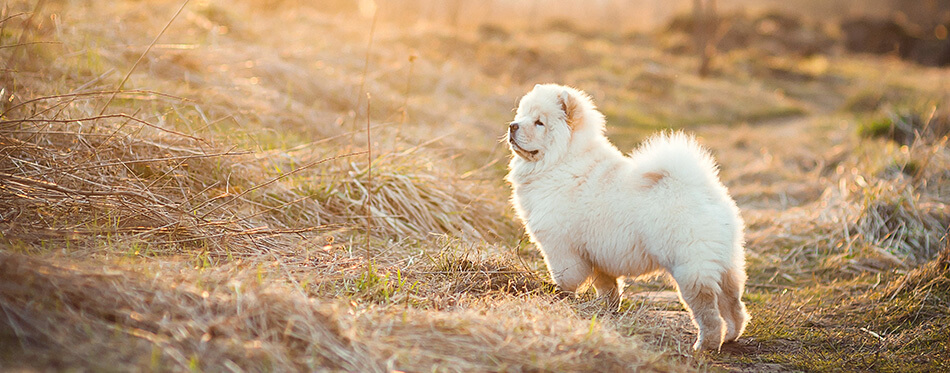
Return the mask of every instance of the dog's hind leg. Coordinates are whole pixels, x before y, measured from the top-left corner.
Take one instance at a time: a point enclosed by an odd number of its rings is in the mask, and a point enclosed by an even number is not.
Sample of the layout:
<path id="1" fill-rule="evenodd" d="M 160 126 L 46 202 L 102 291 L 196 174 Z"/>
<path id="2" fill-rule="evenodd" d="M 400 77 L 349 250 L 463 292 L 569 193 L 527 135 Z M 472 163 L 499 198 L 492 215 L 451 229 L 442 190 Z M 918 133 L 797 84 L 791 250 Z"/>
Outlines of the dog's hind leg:
<path id="1" fill-rule="evenodd" d="M 724 333 L 723 322 L 718 305 L 718 300 L 721 291 L 718 285 L 718 279 L 703 278 L 687 271 L 679 271 L 673 270 L 673 276 L 679 289 L 680 297 L 684 305 L 690 312 L 693 322 L 698 328 L 697 342 L 693 345 L 694 350 L 713 350 L 718 351 L 723 341 Z"/>
<path id="2" fill-rule="evenodd" d="M 620 306 L 622 285 L 619 278 L 607 274 L 598 269 L 595 268 L 593 272 L 593 284 L 599 298 L 604 298 L 608 309 L 617 310 Z"/>
<path id="3" fill-rule="evenodd" d="M 722 292 L 718 299 L 719 303 L 719 308 L 726 323 L 725 342 L 735 341 L 743 332 L 749 318 L 745 305 L 741 300 L 745 279 L 745 274 L 744 270 L 739 268 L 729 270 L 722 274 L 722 280 L 720 284 Z"/>

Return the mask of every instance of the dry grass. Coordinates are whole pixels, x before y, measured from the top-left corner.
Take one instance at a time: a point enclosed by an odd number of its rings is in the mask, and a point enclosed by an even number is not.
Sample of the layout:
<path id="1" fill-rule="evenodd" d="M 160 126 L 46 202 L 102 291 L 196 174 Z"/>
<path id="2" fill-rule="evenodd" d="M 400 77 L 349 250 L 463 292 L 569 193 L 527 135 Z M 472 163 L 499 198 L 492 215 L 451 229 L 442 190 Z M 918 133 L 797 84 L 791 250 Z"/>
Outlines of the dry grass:
<path id="1" fill-rule="evenodd" d="M 728 357 L 738 367 L 764 363 L 785 365 L 797 369 L 815 371 L 836 371 L 846 367 L 861 371 L 942 371 L 947 369 L 948 335 L 946 306 L 947 288 L 947 256 L 950 251 L 950 246 L 946 246 L 937 257 L 907 273 L 885 273 L 847 281 L 837 281 L 792 292 L 768 295 L 766 307 L 755 307 L 760 318 L 782 321 L 778 323 L 756 323 L 748 332 L 755 336 L 732 348 Z"/>
<path id="2" fill-rule="evenodd" d="M 950 180 L 945 170 L 950 166 L 950 158 L 945 146 L 946 136 L 933 143 L 917 142 L 909 147 L 893 147 L 889 144 L 877 144 L 868 148 L 836 149 L 839 154 L 851 154 L 849 158 L 832 159 L 834 163 L 821 165 L 816 169 L 818 177 L 827 178 L 827 187 L 819 193 L 812 191 L 808 202 L 773 220 L 780 224 L 754 238 L 762 244 L 788 247 L 782 266 L 797 272 L 807 273 L 815 269 L 836 273 L 844 272 L 857 273 L 884 271 L 897 267 L 916 266 L 933 259 L 946 242 L 946 231 L 950 223 L 950 207 L 944 193 L 945 187 Z M 797 261 L 806 258 L 804 266 L 790 265 L 789 260 Z M 880 152 L 881 148 L 893 151 Z"/>
<path id="3" fill-rule="evenodd" d="M 919 126 L 942 118 L 946 93 L 933 83 L 950 81 L 948 74 L 891 61 L 835 56 L 761 58 L 757 50 L 733 50 L 709 79 L 694 78 L 692 57 L 663 52 L 648 36 L 563 28 L 482 30 L 480 34 L 381 18 L 371 50 L 365 49 L 371 20 L 351 11 L 330 13 L 291 2 L 197 2 L 168 24 L 180 1 L 91 3 L 89 7 L 57 2 L 16 1 L 3 5 L 0 28 L 0 271 L 0 369 L 224 370 L 682 371 L 720 367 L 827 369 L 852 361 L 822 358 L 860 355 L 868 368 L 941 368 L 945 291 L 945 252 L 949 214 L 950 157 L 940 125 Z M 514 223 L 502 178 L 507 151 L 497 140 L 520 93 L 543 80 L 574 84 L 592 93 L 608 116 L 612 140 L 626 149 L 659 126 L 690 127 L 713 149 L 749 226 L 749 303 L 753 318 L 747 337 L 721 354 L 691 355 L 692 326 L 679 304 L 629 293 L 619 313 L 605 312 L 591 293 L 574 296 L 555 291 L 541 258 Z M 905 144 L 857 136 L 861 123 L 887 117 L 920 130 Z M 630 285 L 630 292 L 668 289 L 661 280 Z M 360 80 L 373 98 L 358 105 Z M 894 353 L 894 359 L 872 360 L 871 354 Z M 110 97 L 128 73 L 127 87 Z"/>
<path id="4" fill-rule="evenodd" d="M 298 293 L 269 289 L 265 282 L 230 269 L 221 269 L 220 283 L 200 282 L 205 278 L 215 278 L 210 274 L 204 274 L 197 279 L 148 277 L 106 267 L 80 268 L 3 252 L 0 265 L 4 285 L 0 291 L 5 322 L 3 332 L 8 358 L 19 355 L 14 361 L 38 360 L 40 366 L 60 367 L 85 366 L 95 370 L 116 368 L 114 363 L 120 361 L 139 369 L 176 371 L 214 369 L 266 370 L 271 369 L 384 371 L 377 361 L 369 356 L 365 346 L 350 340 L 332 314 Z M 201 289 L 188 285 L 198 279 Z"/>
<path id="5" fill-rule="evenodd" d="M 448 233 L 476 240 L 512 230 L 511 224 L 488 218 L 501 212 L 499 204 L 477 197 L 472 186 L 437 182 L 449 176 L 422 170 L 418 153 L 411 149 L 377 158 L 373 185 L 368 184 L 365 163 L 354 157 L 365 151 L 323 156 L 331 150 L 314 145 L 272 155 L 212 147 L 207 140 L 169 130 L 127 115 L 83 116 L 72 112 L 94 109 L 70 97 L 68 103 L 53 98 L 41 99 L 30 108 L 35 113 L 22 119 L 9 119 L 1 122 L 5 147 L 2 161 L 4 214 L 9 217 L 4 234 L 9 239 L 35 243 L 46 240 L 63 241 L 111 235 L 146 245 L 140 249 L 154 253 L 186 248 L 208 251 L 218 257 L 258 256 L 267 251 L 259 247 L 286 247 L 281 254 L 290 255 L 293 243 L 281 238 L 289 235 L 324 234 L 360 226 L 371 214 L 376 238 L 419 236 L 430 233 Z M 5 115 L 15 117 L 25 114 L 21 106 Z M 366 203 L 369 188 L 375 190 L 372 202 Z M 85 100 L 103 95 L 86 95 Z"/>
<path id="6" fill-rule="evenodd" d="M 27 356 L 36 365 L 62 368 L 80 366 L 104 370 L 119 360 L 128 367 L 153 370 L 197 370 L 225 368 L 248 370 L 336 370 L 361 371 L 446 369 L 464 371 L 501 370 L 598 370 L 606 366 L 614 370 L 680 370 L 662 355 L 639 348 L 640 344 L 593 318 L 577 318 L 571 305 L 545 296 L 526 301 L 523 297 L 477 292 L 438 302 L 450 306 L 443 310 L 414 306 L 393 297 L 394 307 L 366 307 L 325 298 L 313 298 L 258 271 L 243 270 L 240 261 L 200 271 L 168 272 L 181 265 L 132 265 L 136 273 L 112 266 L 68 265 L 61 259 L 38 259 L 18 254 L 0 253 L 0 267 L 4 286 L 0 287 L 0 302 L 5 320 L 1 335 L 9 349 L 4 351 L 8 367 L 27 366 Z M 366 288 L 362 294 L 375 293 L 378 289 Z M 471 292 L 471 286 L 457 292 Z"/>
<path id="7" fill-rule="evenodd" d="M 29 56 L 29 64 L 13 59 L 3 76 L 10 104 L 2 106 L 0 180 L 3 248 L 0 252 L 4 287 L 0 291 L 3 319 L 3 367 L 68 367 L 174 370 L 407 370 L 593 370 L 605 363 L 617 369 L 669 370 L 680 364 L 654 349 L 644 349 L 636 338 L 576 315 L 572 304 L 551 298 L 550 283 L 538 277 L 536 256 L 531 269 L 505 259 L 504 248 L 483 242 L 514 242 L 516 230 L 492 183 L 479 181 L 503 153 L 459 179 L 455 161 L 438 158 L 458 144 L 421 136 L 387 122 L 367 128 L 385 140 L 375 144 L 371 169 L 365 161 L 366 143 L 349 143 L 352 131 L 333 126 L 349 115 L 320 115 L 301 107 L 295 100 L 346 95 L 344 84 L 273 90 L 282 80 L 298 78 L 295 65 L 285 61 L 252 62 L 256 83 L 241 83 L 244 77 L 211 73 L 196 60 L 214 64 L 235 50 L 193 56 L 160 46 L 144 57 L 138 70 L 130 74 L 133 85 L 167 88 L 173 94 L 145 91 L 110 91 L 110 71 L 126 68 L 138 57 L 108 49 L 88 48 L 72 59 L 51 48 Z M 106 29 L 76 30 L 7 22 L 4 43 L 12 33 L 33 38 L 56 37 L 72 48 L 76 37 L 147 40 L 147 34 L 112 34 Z M 190 30 L 216 33 L 213 22 L 240 24 L 229 17 L 243 17 L 212 4 L 184 10 L 185 29 L 170 27 L 168 38 L 187 36 Z M 315 122 L 303 131 L 321 139 L 313 142 L 277 134 L 260 127 L 299 128 L 301 117 Z M 105 13 L 130 15 L 132 22 L 151 23 L 142 13 L 165 8 L 146 4 L 141 8 L 124 3 Z M 83 19 L 84 11 L 52 5 L 45 10 Z M 222 89 L 221 81 L 250 91 L 258 102 Z M 209 92 L 203 100 L 187 99 L 198 87 Z M 384 93 L 377 80 L 368 80 L 367 90 Z M 327 108 L 337 111 L 351 105 L 344 100 Z M 472 256 L 460 254 L 475 247 L 488 247 Z M 66 81 L 66 92 L 46 80 Z M 285 107 L 274 112 L 259 101 Z M 489 141 L 482 157 L 498 146 Z M 413 116 L 426 116 L 425 110 L 412 110 Z M 367 248 L 361 238 L 369 226 Z M 66 65 L 48 63 L 61 58 Z"/>

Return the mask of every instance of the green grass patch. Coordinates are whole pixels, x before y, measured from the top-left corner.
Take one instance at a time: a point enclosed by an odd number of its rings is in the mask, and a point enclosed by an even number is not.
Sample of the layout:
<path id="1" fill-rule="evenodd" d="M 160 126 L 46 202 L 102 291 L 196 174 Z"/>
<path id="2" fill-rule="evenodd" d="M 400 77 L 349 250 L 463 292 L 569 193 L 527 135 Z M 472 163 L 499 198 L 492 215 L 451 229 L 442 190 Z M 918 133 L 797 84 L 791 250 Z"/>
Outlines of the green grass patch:
<path id="1" fill-rule="evenodd" d="M 946 249 L 939 257 L 909 273 L 891 272 L 878 277 L 867 275 L 845 282 L 824 286 L 813 286 L 793 291 L 747 294 L 747 302 L 754 319 L 739 345 L 721 356 L 725 362 L 739 364 L 777 364 L 807 371 L 946 371 L 950 354 L 950 311 L 946 302 L 950 297 L 950 249 Z"/>

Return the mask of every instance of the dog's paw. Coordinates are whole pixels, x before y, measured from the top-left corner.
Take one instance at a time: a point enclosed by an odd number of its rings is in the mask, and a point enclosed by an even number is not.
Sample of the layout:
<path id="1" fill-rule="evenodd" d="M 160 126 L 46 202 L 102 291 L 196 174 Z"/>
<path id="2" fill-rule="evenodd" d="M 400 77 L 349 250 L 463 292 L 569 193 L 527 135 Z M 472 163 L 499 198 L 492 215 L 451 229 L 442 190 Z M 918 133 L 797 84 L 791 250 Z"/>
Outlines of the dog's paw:
<path id="1" fill-rule="evenodd" d="M 699 352 L 708 351 L 715 352 L 719 352 L 722 344 L 718 342 L 711 339 L 706 339 L 700 338 L 695 342 L 693 346 L 693 350 L 698 353 Z"/>

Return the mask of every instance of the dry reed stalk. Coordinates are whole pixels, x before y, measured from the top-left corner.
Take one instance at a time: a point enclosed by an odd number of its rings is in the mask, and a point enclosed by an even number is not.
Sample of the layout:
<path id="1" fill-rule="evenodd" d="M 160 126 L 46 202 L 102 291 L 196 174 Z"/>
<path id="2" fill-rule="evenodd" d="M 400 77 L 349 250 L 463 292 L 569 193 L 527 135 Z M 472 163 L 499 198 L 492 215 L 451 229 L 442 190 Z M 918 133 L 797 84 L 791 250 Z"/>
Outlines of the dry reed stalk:
<path id="1" fill-rule="evenodd" d="M 363 62 L 363 69 L 360 77 L 355 106 L 353 123 L 354 137 L 351 142 L 351 144 L 355 143 L 355 133 L 357 130 L 357 123 L 359 110 L 365 86 L 366 78 L 369 68 L 369 60 L 371 55 L 377 23 L 379 11 L 379 7 L 376 3 L 371 3 L 374 8 L 367 45 L 366 51 Z M 368 110 L 366 114 L 368 118 L 371 114 Z"/>
<path id="2" fill-rule="evenodd" d="M 366 260 L 369 261 L 373 256 L 372 249 L 370 243 L 370 238 L 372 226 L 372 218 L 373 218 L 371 209 L 373 197 L 372 168 L 372 141 L 370 129 L 370 108 L 371 96 L 368 92 L 366 95 L 367 105 L 366 127 L 367 157 L 367 183 L 366 187 L 367 193 L 365 204 L 365 210 L 367 215 L 365 229 L 365 240 Z"/>
<path id="3" fill-rule="evenodd" d="M 408 57 L 409 65 L 406 80 L 405 89 L 403 93 L 404 99 L 401 110 L 401 114 L 399 124 L 393 137 L 393 152 L 395 152 L 402 129 L 408 119 L 410 91 L 411 93 L 412 73 L 417 56 L 413 53 Z"/>

